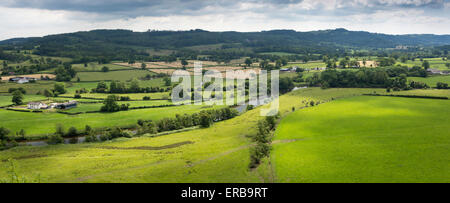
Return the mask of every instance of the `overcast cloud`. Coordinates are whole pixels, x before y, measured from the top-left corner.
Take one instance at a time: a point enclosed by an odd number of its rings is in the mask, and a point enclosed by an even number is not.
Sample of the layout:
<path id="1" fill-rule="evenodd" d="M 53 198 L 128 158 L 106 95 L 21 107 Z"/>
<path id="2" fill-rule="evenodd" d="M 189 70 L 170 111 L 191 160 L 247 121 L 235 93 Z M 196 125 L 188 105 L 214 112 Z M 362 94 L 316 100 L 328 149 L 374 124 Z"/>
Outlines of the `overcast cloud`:
<path id="1" fill-rule="evenodd" d="M 129 29 L 137 31 L 145 31 L 149 29 L 166 30 L 176 30 L 201 29 L 213 31 L 257 31 L 275 29 L 291 29 L 302 31 L 341 28 L 393 34 L 431 33 L 438 34 L 450 34 L 450 0 L 258 0 L 145 0 L 74 0 L 70 1 L 52 0 L 1 0 L 0 5 L 0 40 L 16 37 L 42 36 L 51 34 L 99 29 Z"/>

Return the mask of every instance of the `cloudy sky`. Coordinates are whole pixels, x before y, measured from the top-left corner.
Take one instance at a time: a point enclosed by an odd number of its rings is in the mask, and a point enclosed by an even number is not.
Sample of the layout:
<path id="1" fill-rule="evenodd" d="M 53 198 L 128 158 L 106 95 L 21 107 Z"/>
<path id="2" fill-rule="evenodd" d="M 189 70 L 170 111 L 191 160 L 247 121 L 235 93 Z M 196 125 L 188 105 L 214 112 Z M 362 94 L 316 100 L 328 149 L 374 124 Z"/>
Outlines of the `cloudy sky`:
<path id="1" fill-rule="evenodd" d="M 275 29 L 293 29 L 299 31 L 305 31 L 340 28 L 392 34 L 408 34 L 419 33 L 450 34 L 450 0 L 65 0 L 0 0 L 0 40 L 16 37 L 45 36 L 44 35 L 96 29 L 128 29 L 138 31 L 145 31 L 149 29 L 164 30 L 177 30 L 202 29 L 213 31 L 257 31 Z"/>

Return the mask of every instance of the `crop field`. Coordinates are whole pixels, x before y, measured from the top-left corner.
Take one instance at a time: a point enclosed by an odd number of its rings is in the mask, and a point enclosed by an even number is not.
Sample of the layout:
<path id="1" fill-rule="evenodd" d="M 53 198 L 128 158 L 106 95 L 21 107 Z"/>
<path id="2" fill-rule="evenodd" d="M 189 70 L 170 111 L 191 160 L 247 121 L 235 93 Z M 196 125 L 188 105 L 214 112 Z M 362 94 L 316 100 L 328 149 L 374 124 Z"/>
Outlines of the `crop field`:
<path id="1" fill-rule="evenodd" d="M 436 87 L 436 85 L 438 82 L 442 82 L 445 83 L 450 84 L 450 75 L 446 75 L 448 76 L 431 76 L 426 78 L 420 77 L 410 77 L 409 76 L 408 81 L 412 81 L 423 82 L 427 84 L 431 87 Z"/>
<path id="2" fill-rule="evenodd" d="M 275 142 L 290 141 L 285 143 L 274 145 L 272 156 L 277 182 L 446 182 L 450 181 L 450 160 L 449 115 L 450 100 L 440 100 L 362 96 L 339 100 L 295 112 L 284 119 L 279 126 L 275 135 Z"/>
<path id="3" fill-rule="evenodd" d="M 144 70 L 125 70 L 124 71 L 120 71 L 98 72 L 81 72 L 77 73 L 77 74 L 72 81 L 77 81 L 78 78 L 80 78 L 80 81 L 84 82 L 91 81 L 103 81 L 107 80 L 110 81 L 114 80 L 119 81 L 128 81 L 133 79 L 134 78 L 140 78 L 144 77 L 148 74 L 152 74 L 151 72 Z"/>
<path id="4" fill-rule="evenodd" d="M 13 133 L 23 129 L 27 132 L 27 136 L 32 137 L 54 133 L 56 124 L 63 124 L 67 128 L 74 126 L 80 130 L 84 129 L 85 125 L 89 125 L 94 128 L 111 127 L 117 126 L 120 127 L 126 127 L 135 126 L 138 119 L 151 120 L 157 120 L 168 117 L 175 117 L 176 114 L 191 114 L 208 108 L 204 106 L 190 105 L 182 106 L 144 109 L 124 111 L 112 113 L 94 113 L 75 115 L 75 116 L 56 113 L 36 113 L 18 112 L 0 109 L 0 122 L 3 126 L 7 126 Z M 215 106 L 214 108 L 220 108 Z"/>

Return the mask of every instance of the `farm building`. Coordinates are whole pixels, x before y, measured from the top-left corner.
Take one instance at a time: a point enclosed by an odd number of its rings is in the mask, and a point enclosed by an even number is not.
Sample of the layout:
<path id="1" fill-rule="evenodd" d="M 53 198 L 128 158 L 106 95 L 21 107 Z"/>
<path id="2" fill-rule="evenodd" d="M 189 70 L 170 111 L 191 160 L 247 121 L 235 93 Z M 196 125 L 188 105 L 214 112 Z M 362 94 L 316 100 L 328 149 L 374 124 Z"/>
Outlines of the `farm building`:
<path id="1" fill-rule="evenodd" d="M 29 110 L 30 109 L 35 109 L 33 110 L 40 109 L 45 109 L 49 107 L 45 104 L 41 102 L 31 102 L 27 104 Z"/>
<path id="2" fill-rule="evenodd" d="M 67 109 L 76 108 L 78 103 L 76 102 L 78 101 L 68 101 L 70 102 L 62 103 L 55 104 L 51 105 L 54 107 L 52 108 L 61 109 Z"/>
<path id="3" fill-rule="evenodd" d="M 14 78 L 10 78 L 9 81 L 11 82 L 15 82 L 19 84 L 22 84 L 27 83 L 31 81 L 35 81 L 36 80 L 35 78 L 25 77 L 12 77 Z"/>

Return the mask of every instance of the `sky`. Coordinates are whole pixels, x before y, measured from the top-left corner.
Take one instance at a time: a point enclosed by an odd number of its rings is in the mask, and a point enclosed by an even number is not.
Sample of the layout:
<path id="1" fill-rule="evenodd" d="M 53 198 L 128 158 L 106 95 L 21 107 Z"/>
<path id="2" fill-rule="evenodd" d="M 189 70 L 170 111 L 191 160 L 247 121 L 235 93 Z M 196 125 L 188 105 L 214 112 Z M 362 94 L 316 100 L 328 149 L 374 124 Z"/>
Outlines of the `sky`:
<path id="1" fill-rule="evenodd" d="M 390 34 L 450 34 L 450 0 L 65 0 L 0 0 L 0 40 L 18 37 L 30 37 L 97 29 L 127 29 L 135 31 L 160 30 L 179 30 L 202 29 L 212 31 L 237 31 L 246 32 L 279 29 L 289 29 L 300 31 L 322 30 L 340 28 L 357 31 L 365 31 Z"/>

